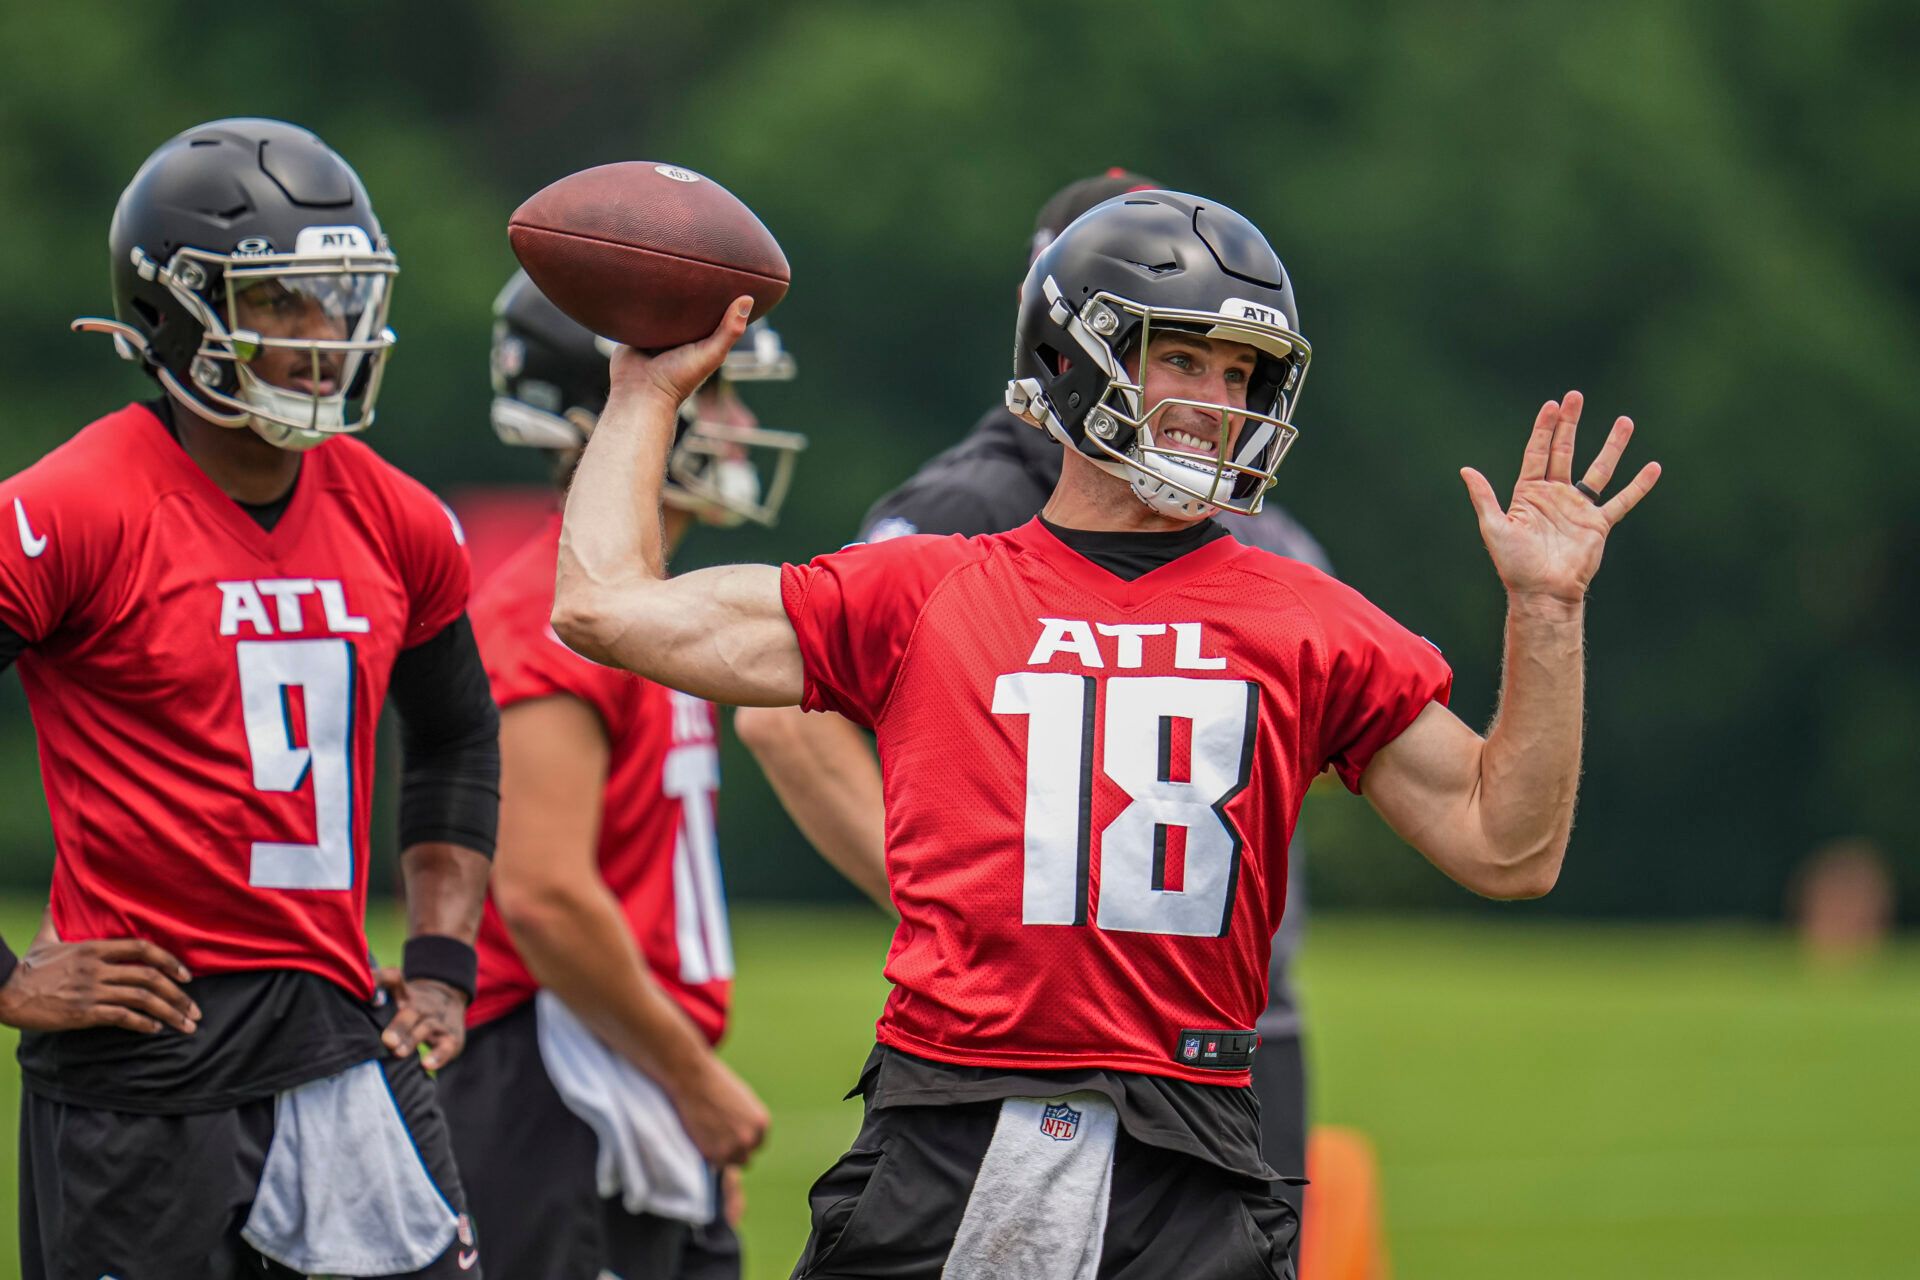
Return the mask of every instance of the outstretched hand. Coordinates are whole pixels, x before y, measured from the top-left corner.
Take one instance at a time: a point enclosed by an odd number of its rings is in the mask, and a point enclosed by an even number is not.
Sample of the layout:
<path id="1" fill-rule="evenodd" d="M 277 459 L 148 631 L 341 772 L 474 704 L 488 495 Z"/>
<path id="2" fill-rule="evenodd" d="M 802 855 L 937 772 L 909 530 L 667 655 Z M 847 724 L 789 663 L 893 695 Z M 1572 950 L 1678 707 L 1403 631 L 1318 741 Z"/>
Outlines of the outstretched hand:
<path id="1" fill-rule="evenodd" d="M 1536 418 L 1509 506 L 1503 510 L 1491 484 L 1479 471 L 1465 467 L 1461 473 L 1474 506 L 1483 540 L 1510 595 L 1543 597 L 1569 604 L 1581 603 L 1600 564 L 1608 532 L 1652 490 L 1662 471 L 1658 462 L 1648 462 L 1622 490 L 1603 502 L 1575 486 L 1572 473 L 1576 433 L 1583 402 L 1580 391 L 1570 391 L 1561 402 L 1547 401 Z M 1618 417 L 1603 447 L 1587 469 L 1581 483 L 1595 495 L 1603 495 L 1634 429 L 1631 419 Z"/>
<path id="2" fill-rule="evenodd" d="M 720 367 L 729 351 L 745 330 L 752 307 L 752 298 L 742 295 L 728 307 L 716 329 L 708 337 L 650 355 L 628 346 L 617 346 L 610 362 L 612 395 L 653 394 L 669 400 L 676 408 L 694 395 L 701 385 Z"/>

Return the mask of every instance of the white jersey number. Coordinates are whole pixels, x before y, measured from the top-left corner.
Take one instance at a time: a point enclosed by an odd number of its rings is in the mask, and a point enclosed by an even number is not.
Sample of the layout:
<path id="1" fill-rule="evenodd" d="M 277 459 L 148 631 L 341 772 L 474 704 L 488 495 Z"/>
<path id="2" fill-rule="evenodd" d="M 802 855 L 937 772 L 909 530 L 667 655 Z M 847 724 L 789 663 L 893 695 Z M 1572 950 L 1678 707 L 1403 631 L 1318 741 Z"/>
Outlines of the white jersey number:
<path id="1" fill-rule="evenodd" d="M 1257 690 L 1250 682 L 1179 677 L 1113 677 L 1105 682 L 1103 772 L 1129 795 L 1129 805 L 1100 832 L 1100 890 L 1096 926 L 1110 930 L 1189 936 L 1223 936 L 1230 922 L 1243 840 L 1224 814 L 1225 805 L 1248 784 L 1257 714 Z M 1093 677 L 1057 672 L 1016 672 L 998 677 L 991 709 L 997 714 L 1028 716 L 1022 922 L 1029 924 L 1087 924 L 1091 851 L 1095 704 L 1101 686 Z M 1177 888 L 1169 887 L 1168 858 L 1176 829 L 1184 839 L 1185 855 Z M 1189 724 L 1190 751 L 1182 771 L 1173 759 L 1174 721 Z"/>
<path id="2" fill-rule="evenodd" d="M 311 779 L 315 811 L 316 842 L 309 844 L 256 841 L 251 845 L 250 884 L 266 889 L 343 890 L 352 888 L 354 872 L 352 767 L 354 660 L 350 642 L 334 639 L 239 641 L 236 647 L 245 725 L 256 789 L 266 792 L 295 792 Z M 290 696 L 299 689 L 306 719 L 306 746 L 295 745 Z"/>
<path id="3" fill-rule="evenodd" d="M 662 786 L 663 794 L 681 803 L 682 819 L 675 841 L 673 874 L 676 936 L 682 982 L 696 984 L 733 977 L 734 968 L 714 822 L 714 798 L 719 784 L 718 752 L 710 742 L 676 746 L 666 756 Z"/>

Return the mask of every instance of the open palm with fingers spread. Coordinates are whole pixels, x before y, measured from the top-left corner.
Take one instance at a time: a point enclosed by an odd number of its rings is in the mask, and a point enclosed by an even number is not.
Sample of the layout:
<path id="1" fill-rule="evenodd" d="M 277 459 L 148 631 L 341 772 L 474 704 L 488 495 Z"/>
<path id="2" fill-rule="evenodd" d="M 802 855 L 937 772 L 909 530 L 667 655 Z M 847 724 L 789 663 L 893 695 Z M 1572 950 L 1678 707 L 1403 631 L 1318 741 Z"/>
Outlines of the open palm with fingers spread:
<path id="1" fill-rule="evenodd" d="M 1608 532 L 1654 488 L 1662 470 L 1657 462 L 1648 462 L 1611 500 L 1602 498 L 1634 429 L 1630 418 L 1618 417 L 1601 449 L 1578 484 L 1572 478 L 1576 433 L 1583 402 L 1580 391 L 1569 391 L 1562 401 L 1543 404 L 1536 418 L 1509 506 L 1503 510 L 1489 480 L 1471 467 L 1462 470 L 1485 544 L 1510 595 L 1538 596 L 1574 604 L 1581 602 L 1601 562 Z"/>

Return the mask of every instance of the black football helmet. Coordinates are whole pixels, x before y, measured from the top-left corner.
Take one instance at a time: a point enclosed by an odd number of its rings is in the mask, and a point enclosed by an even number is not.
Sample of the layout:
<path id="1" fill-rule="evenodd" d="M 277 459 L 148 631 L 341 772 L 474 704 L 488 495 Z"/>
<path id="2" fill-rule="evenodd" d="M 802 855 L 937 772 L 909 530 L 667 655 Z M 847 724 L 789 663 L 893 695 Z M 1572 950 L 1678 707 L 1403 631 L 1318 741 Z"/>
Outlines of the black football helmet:
<path id="1" fill-rule="evenodd" d="M 494 393 L 491 420 L 496 433 L 505 443 L 554 450 L 578 449 L 585 444 L 609 396 L 609 360 L 616 345 L 573 321 L 536 288 L 524 271 L 517 271 L 497 296 L 490 364 Z M 789 488 L 797 455 L 807 442 L 800 433 L 741 426 L 700 418 L 697 397 L 682 404 L 662 496 L 669 505 L 696 513 L 708 524 L 774 523 Z M 729 352 L 716 376 L 731 382 L 792 380 L 797 370 L 778 333 L 763 321 L 754 321 Z"/>
<path id="2" fill-rule="evenodd" d="M 1294 294 L 1284 268 L 1260 231 L 1228 207 L 1190 195 L 1154 189 L 1129 193 L 1101 202 L 1072 222 L 1035 259 L 1022 287 L 1008 409 L 1130 483 L 1143 502 L 1161 513 L 1193 520 L 1219 509 L 1248 515 L 1257 512 L 1296 431 L 1290 422 L 1312 352 L 1299 330 Z M 1257 352 L 1245 408 L 1171 400 L 1145 405 L 1141 380 L 1129 375 L 1123 362 L 1161 330 L 1177 330 L 1248 345 Z M 1220 411 L 1223 423 L 1239 422 L 1210 457 L 1155 442 L 1154 418 L 1172 402 Z"/>
<path id="3" fill-rule="evenodd" d="M 121 356 L 140 362 L 178 403 L 210 422 L 253 429 L 276 446 L 298 450 L 371 425 L 382 371 L 395 337 L 386 326 L 392 280 L 398 269 L 359 177 L 343 159 L 309 131 L 274 119 L 235 118 L 206 123 L 172 138 L 148 158 L 120 197 L 109 234 L 116 320 L 79 319 L 75 329 L 111 332 Z M 312 392 L 268 383 L 250 367 L 264 352 L 274 348 L 300 351 L 309 363 Z M 271 316 L 276 310 L 322 319 L 326 336 L 266 335 L 241 326 L 242 311 Z"/>

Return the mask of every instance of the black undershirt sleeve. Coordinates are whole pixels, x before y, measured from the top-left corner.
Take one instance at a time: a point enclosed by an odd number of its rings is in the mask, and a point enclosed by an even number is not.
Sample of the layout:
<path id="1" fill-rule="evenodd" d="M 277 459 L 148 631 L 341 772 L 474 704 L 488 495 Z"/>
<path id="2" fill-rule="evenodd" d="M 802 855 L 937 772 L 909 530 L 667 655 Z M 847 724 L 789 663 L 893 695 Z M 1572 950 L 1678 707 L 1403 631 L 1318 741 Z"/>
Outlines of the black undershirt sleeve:
<path id="1" fill-rule="evenodd" d="M 393 666 L 388 696 L 400 718 L 404 760 L 399 807 L 401 848 L 424 842 L 450 842 L 491 857 L 495 849 L 499 801 L 499 715 L 469 621 L 464 614 L 431 639 L 400 654 Z"/>

